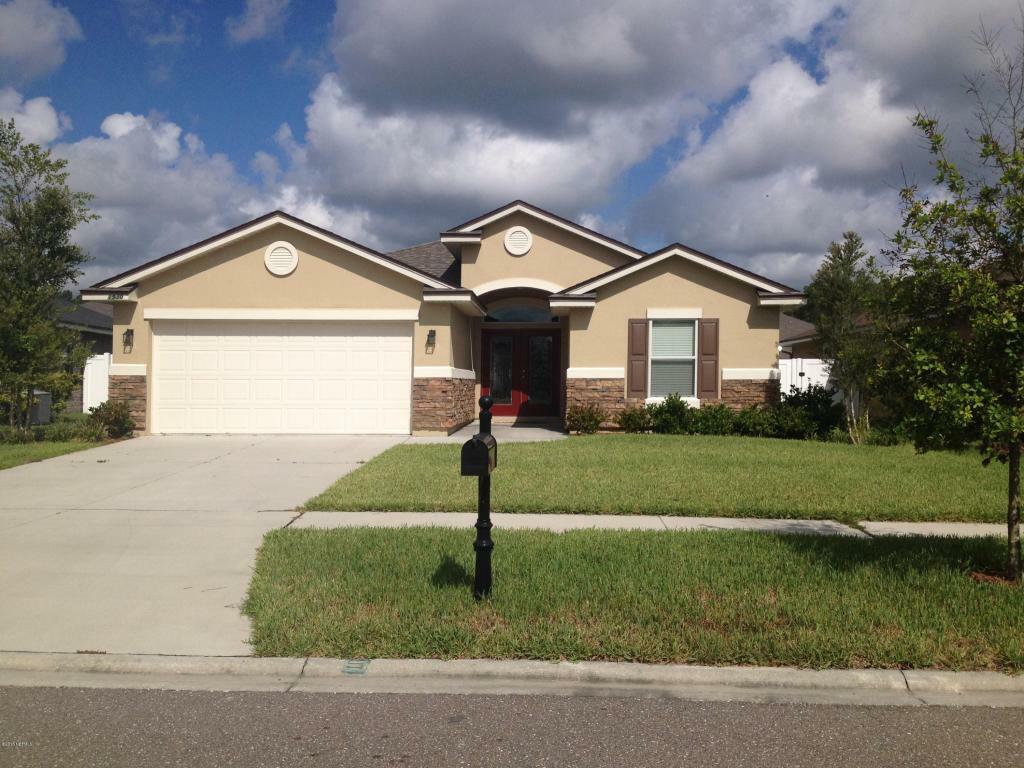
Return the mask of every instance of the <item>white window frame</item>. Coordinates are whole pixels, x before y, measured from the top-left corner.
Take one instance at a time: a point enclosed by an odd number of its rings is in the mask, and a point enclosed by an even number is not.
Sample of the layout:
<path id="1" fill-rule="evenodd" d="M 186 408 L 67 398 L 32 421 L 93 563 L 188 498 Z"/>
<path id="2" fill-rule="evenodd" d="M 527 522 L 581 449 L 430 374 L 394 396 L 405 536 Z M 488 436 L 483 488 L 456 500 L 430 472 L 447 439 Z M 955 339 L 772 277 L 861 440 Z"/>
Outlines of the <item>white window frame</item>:
<path id="1" fill-rule="evenodd" d="M 698 328 L 700 319 L 687 312 L 688 316 L 663 316 L 657 312 L 652 319 L 650 310 L 648 314 L 647 387 L 648 396 L 645 403 L 654 404 L 664 402 L 665 396 L 651 396 L 651 383 L 654 359 L 653 348 L 654 324 L 659 321 L 688 321 L 693 323 L 694 337 L 694 351 L 692 356 L 670 357 L 658 357 L 657 360 L 672 360 L 683 361 L 692 359 L 694 363 L 694 378 L 693 385 L 694 397 L 682 397 L 682 400 L 692 407 L 700 407 L 700 400 L 696 397 L 697 387 L 699 352 L 698 346 L 699 342 Z"/>

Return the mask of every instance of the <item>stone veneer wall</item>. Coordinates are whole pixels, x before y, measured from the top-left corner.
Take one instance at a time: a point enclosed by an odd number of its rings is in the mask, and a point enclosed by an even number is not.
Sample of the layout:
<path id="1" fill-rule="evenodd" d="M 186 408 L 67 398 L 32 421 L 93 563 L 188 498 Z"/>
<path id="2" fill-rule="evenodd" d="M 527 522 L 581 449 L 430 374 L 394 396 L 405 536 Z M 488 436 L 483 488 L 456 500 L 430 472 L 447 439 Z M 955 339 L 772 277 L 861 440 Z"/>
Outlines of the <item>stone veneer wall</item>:
<path id="1" fill-rule="evenodd" d="M 625 398 L 625 380 L 620 378 L 567 378 L 566 383 L 566 409 L 570 408 L 575 405 L 594 404 L 599 406 L 603 409 L 612 417 L 629 405 L 638 405 L 644 403 L 643 399 Z"/>
<path id="2" fill-rule="evenodd" d="M 137 431 L 145 431 L 146 427 L 147 401 L 147 377 L 143 375 L 110 375 L 108 396 L 109 400 L 127 402 Z"/>
<path id="3" fill-rule="evenodd" d="M 475 380 L 463 378 L 414 378 L 413 383 L 412 408 L 412 431 L 417 432 L 442 432 L 449 434 L 473 421 L 475 417 Z"/>
<path id="4" fill-rule="evenodd" d="M 566 379 L 566 406 L 589 404 L 596 404 L 613 416 L 629 405 L 642 405 L 645 399 L 625 397 L 625 381 L 621 379 Z M 779 401 L 779 380 L 725 380 L 721 381 L 720 398 L 714 402 L 721 402 L 737 410 L 750 405 L 763 405 Z"/>
<path id="5" fill-rule="evenodd" d="M 778 380 L 725 379 L 721 381 L 721 396 L 720 401 L 737 410 L 752 405 L 764 405 L 778 402 L 780 398 L 780 384 Z"/>

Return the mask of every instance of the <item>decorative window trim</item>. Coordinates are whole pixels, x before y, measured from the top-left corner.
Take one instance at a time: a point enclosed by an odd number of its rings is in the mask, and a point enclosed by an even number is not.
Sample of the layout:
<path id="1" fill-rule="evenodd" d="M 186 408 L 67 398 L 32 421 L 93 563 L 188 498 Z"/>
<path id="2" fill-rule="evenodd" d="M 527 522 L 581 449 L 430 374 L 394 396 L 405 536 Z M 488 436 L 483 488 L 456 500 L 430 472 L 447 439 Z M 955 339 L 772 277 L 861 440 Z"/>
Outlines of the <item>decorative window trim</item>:
<path id="1" fill-rule="evenodd" d="M 624 367 L 569 367 L 566 372 L 566 379 L 626 379 L 626 371 Z"/>
<path id="2" fill-rule="evenodd" d="M 699 351 L 698 346 L 699 341 L 698 324 L 699 319 L 690 317 L 664 317 L 655 319 L 648 319 L 647 382 L 647 402 L 661 402 L 665 396 L 659 395 L 652 395 L 652 382 L 654 365 L 655 361 L 693 361 L 693 378 L 692 389 L 694 396 L 681 396 L 684 401 L 688 402 L 693 401 L 699 403 L 696 397 L 697 387 Z M 665 356 L 655 357 L 653 348 L 655 323 L 662 320 L 674 320 L 693 323 L 693 354 L 689 356 Z"/>
<path id="3" fill-rule="evenodd" d="M 702 319 L 702 308 L 647 308 L 647 319 L 696 320 Z"/>
<path id="4" fill-rule="evenodd" d="M 504 248 L 510 255 L 517 256 L 523 256 L 529 253 L 532 248 L 533 240 L 532 234 L 527 227 L 520 225 L 516 225 L 509 228 L 506 232 L 504 238 Z M 520 234 L 525 235 L 526 240 L 525 245 L 519 245 L 512 242 L 513 237 Z"/>

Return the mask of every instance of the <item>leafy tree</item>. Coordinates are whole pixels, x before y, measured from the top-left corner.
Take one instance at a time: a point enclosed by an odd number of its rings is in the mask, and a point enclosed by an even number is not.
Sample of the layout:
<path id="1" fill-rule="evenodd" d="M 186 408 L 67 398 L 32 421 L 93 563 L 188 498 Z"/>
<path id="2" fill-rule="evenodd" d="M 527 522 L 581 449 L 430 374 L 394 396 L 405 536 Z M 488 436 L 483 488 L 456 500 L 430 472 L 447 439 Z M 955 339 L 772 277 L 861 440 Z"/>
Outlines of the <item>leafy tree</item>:
<path id="1" fill-rule="evenodd" d="M 894 270 L 889 279 L 889 302 L 884 324 L 889 342 L 880 380 L 887 385 L 888 402 L 900 413 L 919 449 L 977 447 L 986 465 L 994 459 L 1009 464 L 1007 577 L 1021 581 L 1020 501 L 1020 465 L 1024 425 L 1024 76 L 1024 44 L 1011 53 L 983 29 L 978 39 L 990 56 L 991 72 L 967 82 L 976 102 L 977 128 L 967 133 L 980 161 L 966 172 L 948 156 L 945 135 L 934 117 L 919 113 L 913 122 L 927 140 L 935 170 L 936 192 L 930 196 L 912 184 L 901 190 L 903 222 L 890 247 Z M 994 80 L 998 94 L 990 98 L 987 85 Z"/>
<path id="2" fill-rule="evenodd" d="M 88 258 L 84 250 L 70 240 L 76 226 L 95 217 L 88 211 L 89 194 L 72 192 L 67 185 L 66 161 L 52 157 L 50 151 L 24 141 L 12 121 L 0 122 L 0 383 L 9 402 L 9 419 L 12 426 L 27 426 L 34 388 L 61 391 L 69 390 L 72 373 L 81 367 L 88 352 L 75 331 L 58 327 L 60 309 L 57 300 L 66 286 L 81 274 L 79 267 Z"/>
<path id="3" fill-rule="evenodd" d="M 807 287 L 807 319 L 817 326 L 822 357 L 830 362 L 830 375 L 842 391 L 846 425 L 852 442 L 859 443 L 866 439 L 870 424 L 866 403 L 871 375 L 877 363 L 877 339 L 872 325 L 868 320 L 870 307 L 880 289 L 872 260 L 866 252 L 862 239 L 856 232 L 845 232 L 841 242 L 832 242 L 829 246 L 824 261 Z"/>

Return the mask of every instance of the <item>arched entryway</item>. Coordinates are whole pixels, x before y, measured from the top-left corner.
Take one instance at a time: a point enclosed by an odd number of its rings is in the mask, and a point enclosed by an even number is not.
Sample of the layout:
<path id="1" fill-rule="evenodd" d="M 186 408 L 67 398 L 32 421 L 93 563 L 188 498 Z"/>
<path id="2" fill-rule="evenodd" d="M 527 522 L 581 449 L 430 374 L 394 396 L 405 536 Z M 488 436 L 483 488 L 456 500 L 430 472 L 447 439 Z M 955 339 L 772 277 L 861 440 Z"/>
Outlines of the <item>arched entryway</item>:
<path id="1" fill-rule="evenodd" d="M 536 289 L 521 288 L 495 291 L 480 297 L 488 315 L 480 322 L 480 376 L 481 394 L 488 394 L 494 400 L 494 416 L 518 420 L 555 419 L 563 414 L 566 343 L 566 333 L 561 318 L 552 316 L 548 301 L 549 293 Z"/>

